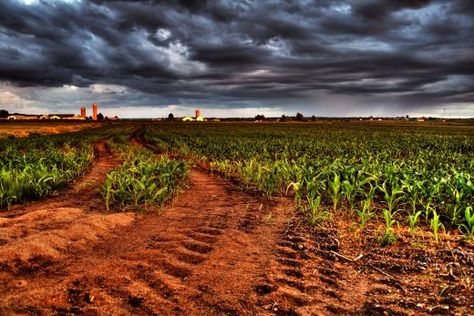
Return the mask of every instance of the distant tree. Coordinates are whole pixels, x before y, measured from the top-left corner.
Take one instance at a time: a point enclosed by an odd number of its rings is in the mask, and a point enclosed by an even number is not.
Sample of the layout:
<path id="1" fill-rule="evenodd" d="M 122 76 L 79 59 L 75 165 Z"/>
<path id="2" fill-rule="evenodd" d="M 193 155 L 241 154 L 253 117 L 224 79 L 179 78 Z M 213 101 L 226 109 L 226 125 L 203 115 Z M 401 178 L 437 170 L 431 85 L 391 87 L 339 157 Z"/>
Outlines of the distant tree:
<path id="1" fill-rule="evenodd" d="M 316 117 L 317 116 L 313 115 L 312 114 L 311 121 L 316 121 Z"/>
<path id="2" fill-rule="evenodd" d="M 168 116 L 168 120 L 174 120 L 174 116 L 171 112 Z"/>
<path id="3" fill-rule="evenodd" d="M 104 115 L 101 113 L 100 112 L 97 116 L 97 119 L 100 121 L 104 120 Z"/>
<path id="4" fill-rule="evenodd" d="M 298 112 L 296 115 L 296 120 L 298 121 L 302 121 L 304 117 L 303 114 Z"/>
<path id="5" fill-rule="evenodd" d="M 9 112 L 6 110 L 2 109 L 1 111 L 0 109 L 0 118 L 7 118 L 9 116 Z"/>
<path id="6" fill-rule="evenodd" d="M 280 121 L 282 122 L 286 122 L 287 118 L 286 115 L 283 114 L 281 117 Z"/>
<path id="7" fill-rule="evenodd" d="M 260 121 L 260 120 L 264 120 L 265 118 L 265 116 L 260 114 L 255 116 L 255 120 Z"/>

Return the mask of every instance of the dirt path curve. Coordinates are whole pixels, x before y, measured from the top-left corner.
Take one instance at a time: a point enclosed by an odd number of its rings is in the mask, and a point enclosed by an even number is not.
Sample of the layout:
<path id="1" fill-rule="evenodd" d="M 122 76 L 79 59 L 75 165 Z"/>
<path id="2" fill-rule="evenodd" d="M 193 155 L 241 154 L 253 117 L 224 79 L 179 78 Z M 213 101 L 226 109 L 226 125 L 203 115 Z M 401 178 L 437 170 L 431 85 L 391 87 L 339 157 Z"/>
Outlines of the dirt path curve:
<path id="1" fill-rule="evenodd" d="M 263 199 L 244 194 L 226 181 L 202 171 L 192 170 L 190 174 L 190 187 L 177 198 L 173 206 L 166 209 L 162 215 L 141 215 L 130 225 L 115 230 L 115 237 L 109 237 L 91 247 L 72 251 L 65 250 L 54 260 L 44 257 L 35 258 L 34 266 L 4 269 L 1 280 L 0 294 L 4 297 L 0 305 L 4 311 L 21 312 L 77 312 L 107 314 L 253 314 L 257 311 L 263 311 L 261 297 L 266 288 L 268 277 L 275 264 L 274 246 L 285 223 L 286 215 L 292 212 L 292 204 L 283 199 Z"/>
<path id="2" fill-rule="evenodd" d="M 107 173 L 120 163 L 111 153 L 105 142 L 97 142 L 94 147 L 96 158 L 87 174 L 76 182 L 71 188 L 60 191 L 56 196 L 15 206 L 9 211 L 0 213 L 0 302 L 4 302 L 4 294 L 9 291 L 17 291 L 23 284 L 23 276 L 38 273 L 47 273 L 47 267 L 55 261 L 61 259 L 66 251 L 73 249 L 87 249 L 91 243 L 96 242 L 110 235 L 110 231 L 118 226 L 123 226 L 131 223 L 134 219 L 134 215 L 129 213 L 115 214 L 105 214 L 103 204 L 98 193 L 98 187 L 105 178 Z M 4 314 L 0 309 L 0 315 Z"/>
<path id="3" fill-rule="evenodd" d="M 400 274 L 393 277 L 358 263 L 349 262 L 334 254 L 348 251 L 336 229 L 311 229 L 303 224 L 304 216 L 294 212 L 293 203 L 285 198 L 263 198 L 240 191 L 230 182 L 201 170 L 191 170 L 188 187 L 160 214 L 106 213 L 94 187 L 84 184 L 102 181 L 106 171 L 114 165 L 106 149 L 98 147 L 100 153 L 94 169 L 66 195 L 34 203 L 36 209 L 13 218 L 0 218 L 0 315 L 8 314 L 161 315 L 347 315 L 421 314 L 427 304 L 418 302 L 427 288 L 420 288 L 417 282 L 410 286 L 397 280 Z M 364 260 L 392 273 L 395 267 L 409 268 L 402 256 L 379 262 L 376 253 L 366 253 Z M 421 272 L 415 269 L 404 278 L 408 280 Z"/>
<path id="4" fill-rule="evenodd" d="M 339 243 L 332 231 L 311 231 L 302 223 L 302 215 L 295 215 L 293 203 L 285 198 L 263 198 L 240 191 L 230 182 L 200 170 L 191 169 L 189 185 L 162 214 L 106 213 L 95 188 L 104 178 L 107 172 L 117 164 L 104 144 L 96 146 L 98 158 L 90 173 L 64 195 L 20 206 L 29 212 L 12 218 L 0 218 L 0 315 L 7 314 L 162 315 L 278 315 L 380 314 L 380 298 L 398 297 L 397 288 L 390 288 L 391 279 L 382 284 L 361 276 L 356 268 L 337 260 L 329 251 L 338 251 Z"/>
<path id="5" fill-rule="evenodd" d="M 113 155 L 105 141 L 99 141 L 94 144 L 94 151 L 95 159 L 92 164 L 91 168 L 84 176 L 80 178 L 73 184 L 71 188 L 59 191 L 55 196 L 41 200 L 28 202 L 22 204 L 14 205 L 7 211 L 0 211 L 0 218 L 10 218 L 19 216 L 38 209 L 47 209 L 65 207 L 76 207 L 80 202 L 81 208 L 92 210 L 98 210 L 102 203 L 98 194 L 98 188 L 105 179 L 107 174 L 113 169 L 117 167 L 120 163 Z"/>

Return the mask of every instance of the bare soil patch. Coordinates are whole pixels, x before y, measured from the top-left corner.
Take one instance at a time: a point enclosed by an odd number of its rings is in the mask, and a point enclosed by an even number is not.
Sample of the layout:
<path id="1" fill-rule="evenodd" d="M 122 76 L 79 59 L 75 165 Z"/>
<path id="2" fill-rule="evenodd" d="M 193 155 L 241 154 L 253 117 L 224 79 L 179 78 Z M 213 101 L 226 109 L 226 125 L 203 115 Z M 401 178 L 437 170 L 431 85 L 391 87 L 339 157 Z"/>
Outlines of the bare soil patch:
<path id="1" fill-rule="evenodd" d="M 140 215 L 132 224 L 122 228 L 117 227 L 109 237 L 102 237 L 100 242 L 91 242 L 89 248 L 62 249 L 60 260 L 50 260 L 26 271 L 15 271 L 3 268 L 0 294 L 4 298 L 1 306 L 5 312 L 23 313 L 33 310 L 38 312 L 118 314 L 241 314 L 254 313 L 261 310 L 257 303 L 260 296 L 256 288 L 267 281 L 274 260 L 273 247 L 278 238 L 278 233 L 286 224 L 284 215 L 292 212 L 292 204 L 284 199 L 266 199 L 244 194 L 226 181 L 201 171 L 192 170 L 190 177 L 189 189 L 181 193 L 170 207 L 161 214 Z M 13 286 L 19 279 L 27 283 L 19 289 Z"/>
<path id="2" fill-rule="evenodd" d="M 118 226 L 130 224 L 134 218 L 134 214 L 105 214 L 103 204 L 97 190 L 108 172 L 119 164 L 110 151 L 105 142 L 97 142 L 94 147 L 96 158 L 89 172 L 69 189 L 61 191 L 54 197 L 46 199 L 13 206 L 11 210 L 0 213 L 0 263 L 2 270 L 17 274 L 26 269 L 40 270 L 44 267 L 37 262 L 48 263 L 52 260 L 61 258 L 64 251 L 70 249 L 81 249 L 88 248 L 90 243 L 98 240 L 110 234 L 110 230 Z M 100 211 L 94 213 L 90 211 Z"/>
<path id="3" fill-rule="evenodd" d="M 471 315 L 474 310 L 473 280 L 474 276 L 474 248 L 472 243 L 460 241 L 435 244 L 429 241 L 421 248 L 416 248 L 409 242 L 413 239 L 400 237 L 397 243 L 388 247 L 382 247 L 374 241 L 358 240 L 354 234 L 349 231 L 347 219 L 343 216 L 336 218 L 324 228 L 312 228 L 302 224 L 304 218 L 300 215 L 296 215 L 282 234 L 275 251 L 280 266 L 265 285 L 268 290 L 262 294 L 264 306 L 279 315 L 324 315 L 328 314 L 345 315 L 435 315 L 443 314 L 454 315 Z"/>

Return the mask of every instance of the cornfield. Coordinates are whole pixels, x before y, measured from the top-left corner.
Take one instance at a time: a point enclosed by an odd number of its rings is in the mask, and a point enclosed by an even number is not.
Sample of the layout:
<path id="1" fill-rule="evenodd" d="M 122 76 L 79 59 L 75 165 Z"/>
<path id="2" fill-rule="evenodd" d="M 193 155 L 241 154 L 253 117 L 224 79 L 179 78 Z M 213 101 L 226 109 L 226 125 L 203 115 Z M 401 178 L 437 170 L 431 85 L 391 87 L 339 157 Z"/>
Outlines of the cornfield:
<path id="1" fill-rule="evenodd" d="M 361 227 L 372 221 L 384 222 L 385 228 L 379 239 L 382 244 L 395 242 L 394 225 L 407 224 L 413 232 L 421 225 L 428 225 L 437 241 L 440 229 L 459 229 L 466 238 L 473 238 L 474 221 L 472 207 L 474 203 L 474 138 L 471 129 L 454 127 L 441 131 L 430 127 L 405 129 L 394 126 L 374 126 L 308 125 L 290 124 L 251 126 L 244 124 L 210 124 L 200 125 L 160 124 L 160 127 L 149 127 L 144 136 L 148 141 L 155 144 L 157 149 L 186 157 L 192 157 L 197 161 L 208 164 L 210 169 L 227 177 L 238 178 L 245 186 L 255 188 L 267 195 L 292 195 L 296 205 L 302 212 L 307 212 L 309 220 L 313 225 L 328 218 L 330 214 L 341 210 L 353 213 Z"/>
<path id="2" fill-rule="evenodd" d="M 120 168 L 109 173 L 105 182 L 102 186 L 101 193 L 106 205 L 106 209 L 110 210 L 111 206 L 116 206 L 118 210 L 135 209 L 145 209 L 149 206 L 154 205 L 162 206 L 170 198 L 177 193 L 178 190 L 186 180 L 188 172 L 188 167 L 185 162 L 172 160 L 164 156 L 157 158 L 147 150 L 142 148 L 136 149 L 130 147 L 123 143 L 114 145 L 116 149 L 122 156 L 127 158 Z"/>
<path id="3" fill-rule="evenodd" d="M 0 209 L 9 208 L 12 204 L 49 196 L 59 189 L 66 187 L 86 171 L 94 158 L 93 143 L 98 140 L 110 137 L 118 132 L 123 133 L 129 132 L 127 127 L 105 127 L 107 128 L 84 130 L 84 131 L 54 135 L 34 135 L 24 138 L 7 137 L 0 140 Z"/>

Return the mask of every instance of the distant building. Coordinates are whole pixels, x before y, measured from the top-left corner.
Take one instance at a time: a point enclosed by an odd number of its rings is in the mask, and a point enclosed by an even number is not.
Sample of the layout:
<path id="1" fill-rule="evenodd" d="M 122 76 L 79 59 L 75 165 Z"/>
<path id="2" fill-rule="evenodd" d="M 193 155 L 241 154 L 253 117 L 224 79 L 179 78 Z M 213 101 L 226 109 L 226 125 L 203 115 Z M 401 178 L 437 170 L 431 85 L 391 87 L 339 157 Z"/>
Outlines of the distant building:
<path id="1" fill-rule="evenodd" d="M 98 118 L 98 107 L 96 103 L 95 102 L 92 106 L 92 118 L 95 122 Z"/>
<path id="2" fill-rule="evenodd" d="M 70 114 L 45 114 L 41 115 L 27 114 L 14 113 L 5 118 L 8 120 L 84 120 L 85 118 L 80 115 Z"/>
<path id="3" fill-rule="evenodd" d="M 15 113 L 13 114 L 8 116 L 7 119 L 10 120 L 34 120 L 38 119 L 38 115 L 23 114 Z"/>
<path id="4" fill-rule="evenodd" d="M 81 117 L 83 116 L 72 114 L 51 114 L 47 115 L 43 115 L 39 117 L 39 119 L 44 120 L 82 120 L 86 118 Z"/>
<path id="5" fill-rule="evenodd" d="M 195 112 L 195 117 L 187 116 L 183 117 L 182 120 L 183 121 L 204 121 L 204 119 L 203 117 L 200 109 L 196 109 Z"/>
<path id="6" fill-rule="evenodd" d="M 417 121 L 420 122 L 425 122 L 425 117 L 421 117 L 417 118 Z"/>
<path id="7" fill-rule="evenodd" d="M 204 118 L 203 117 L 200 109 L 196 109 L 195 112 L 195 121 L 204 121 Z"/>
<path id="8" fill-rule="evenodd" d="M 85 106 L 82 106 L 80 109 L 80 116 L 85 119 L 87 115 L 87 111 Z"/>

